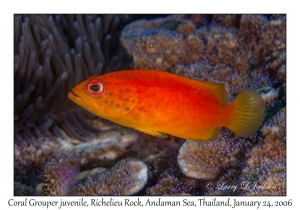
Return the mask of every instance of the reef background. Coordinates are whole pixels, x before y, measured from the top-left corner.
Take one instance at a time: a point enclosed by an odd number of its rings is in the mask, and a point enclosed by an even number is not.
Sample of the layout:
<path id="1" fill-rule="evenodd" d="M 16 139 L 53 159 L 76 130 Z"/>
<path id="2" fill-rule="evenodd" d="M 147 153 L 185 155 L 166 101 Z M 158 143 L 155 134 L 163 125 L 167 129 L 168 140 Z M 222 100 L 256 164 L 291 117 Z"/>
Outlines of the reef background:
<path id="1" fill-rule="evenodd" d="M 127 15 L 14 15 L 14 188 L 14 195 L 183 195 L 286 195 L 286 15 Z M 226 83 L 232 100 L 241 90 L 251 86 L 261 93 L 266 103 L 268 114 L 265 121 L 254 137 L 246 139 L 237 137 L 227 129 L 221 129 L 220 138 L 216 141 L 193 142 L 172 137 L 161 139 L 94 117 L 68 100 L 67 94 L 76 84 L 90 76 L 120 69 L 157 69 L 205 81 Z M 271 186 L 271 189 L 241 190 L 235 191 L 206 186 L 207 181 L 222 182 L 231 185 L 248 182 Z"/>

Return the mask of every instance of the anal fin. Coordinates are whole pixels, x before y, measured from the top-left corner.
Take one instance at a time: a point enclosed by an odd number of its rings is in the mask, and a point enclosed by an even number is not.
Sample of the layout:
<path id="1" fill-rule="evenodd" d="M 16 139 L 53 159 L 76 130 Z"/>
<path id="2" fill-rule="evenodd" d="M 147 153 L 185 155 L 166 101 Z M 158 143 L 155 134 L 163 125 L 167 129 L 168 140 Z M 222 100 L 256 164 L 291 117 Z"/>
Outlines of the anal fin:
<path id="1" fill-rule="evenodd" d="M 202 140 L 217 140 L 219 136 L 220 128 L 221 127 L 213 127 L 215 128 L 211 128 L 203 137 Z"/>
<path id="2" fill-rule="evenodd" d="M 163 138 L 167 138 L 168 136 L 167 134 L 156 131 L 148 130 L 147 129 L 133 128 L 135 129 L 148 134 L 154 136 Z"/>

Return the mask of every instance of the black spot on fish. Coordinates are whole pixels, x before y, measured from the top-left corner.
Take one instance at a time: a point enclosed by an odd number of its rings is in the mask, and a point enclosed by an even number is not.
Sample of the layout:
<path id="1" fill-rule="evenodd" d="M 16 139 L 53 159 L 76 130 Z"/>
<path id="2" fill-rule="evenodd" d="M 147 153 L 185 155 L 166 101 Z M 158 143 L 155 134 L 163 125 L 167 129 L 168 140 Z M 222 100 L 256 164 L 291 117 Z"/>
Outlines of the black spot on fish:
<path id="1" fill-rule="evenodd" d="M 113 96 L 113 93 L 111 92 L 108 94 L 111 96 Z"/>
<path id="2" fill-rule="evenodd" d="M 105 101 L 106 105 L 108 102 L 106 99 Z"/>
<path id="3" fill-rule="evenodd" d="M 120 107 L 120 104 L 116 104 L 116 107 Z"/>
<path id="4" fill-rule="evenodd" d="M 136 101 L 134 100 L 130 101 L 133 103 Z"/>
<path id="5" fill-rule="evenodd" d="M 130 100 L 127 98 L 125 98 L 125 101 L 128 102 Z"/>
<path id="6" fill-rule="evenodd" d="M 126 106 L 125 110 L 128 111 L 131 109 L 127 107 Z"/>

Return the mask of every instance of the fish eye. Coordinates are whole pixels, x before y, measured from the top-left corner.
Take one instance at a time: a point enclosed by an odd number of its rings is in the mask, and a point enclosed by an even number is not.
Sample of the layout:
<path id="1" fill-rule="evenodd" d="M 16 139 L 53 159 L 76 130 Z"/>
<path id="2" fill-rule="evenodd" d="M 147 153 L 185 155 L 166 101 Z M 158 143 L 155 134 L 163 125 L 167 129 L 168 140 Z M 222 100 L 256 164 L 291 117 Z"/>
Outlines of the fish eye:
<path id="1" fill-rule="evenodd" d="M 96 96 L 101 94 L 102 93 L 104 89 L 103 85 L 100 81 L 96 80 L 91 80 L 93 81 L 90 81 L 87 88 L 89 93 L 93 94 L 91 95 L 96 95 Z"/>

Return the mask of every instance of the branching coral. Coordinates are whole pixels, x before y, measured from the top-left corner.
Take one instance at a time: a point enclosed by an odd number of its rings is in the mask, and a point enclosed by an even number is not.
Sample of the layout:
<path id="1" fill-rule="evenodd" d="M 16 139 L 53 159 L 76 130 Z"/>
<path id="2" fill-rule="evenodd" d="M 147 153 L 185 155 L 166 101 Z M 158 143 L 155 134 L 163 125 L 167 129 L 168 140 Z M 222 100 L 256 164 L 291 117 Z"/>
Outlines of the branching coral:
<path id="1" fill-rule="evenodd" d="M 15 15 L 14 52 L 14 87 L 15 107 L 14 111 L 15 129 L 15 138 L 19 144 L 34 140 L 33 134 L 34 128 L 38 126 L 44 131 L 49 129 L 62 138 L 64 137 L 58 128 L 58 126 L 62 128 L 71 136 L 79 139 L 84 140 L 88 137 L 93 137 L 95 132 L 100 132 L 88 124 L 83 116 L 84 112 L 74 104 L 67 97 L 67 93 L 77 84 L 89 76 L 123 68 L 128 58 L 125 49 L 118 44 L 118 33 L 117 29 L 120 19 L 118 16 L 108 15 L 99 16 L 91 15 Z"/>

